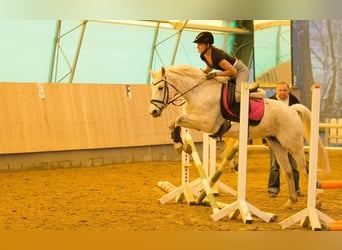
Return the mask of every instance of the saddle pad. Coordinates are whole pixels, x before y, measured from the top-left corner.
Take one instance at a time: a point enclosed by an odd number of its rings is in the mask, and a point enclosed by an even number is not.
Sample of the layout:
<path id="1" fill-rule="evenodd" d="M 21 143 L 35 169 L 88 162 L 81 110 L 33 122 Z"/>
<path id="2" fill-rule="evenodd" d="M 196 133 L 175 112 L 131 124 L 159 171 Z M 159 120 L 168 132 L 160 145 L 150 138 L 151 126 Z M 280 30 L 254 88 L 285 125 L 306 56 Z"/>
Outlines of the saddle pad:
<path id="1" fill-rule="evenodd" d="M 264 102 L 263 98 L 254 98 L 249 100 L 249 121 L 251 125 L 255 125 L 259 124 L 259 123 L 263 117 L 264 113 Z M 231 107 L 229 107 L 228 102 L 228 89 L 226 85 L 223 85 L 221 95 L 221 111 L 224 118 L 227 119 L 234 121 L 239 122 L 239 112 L 240 108 L 238 106 L 238 113 Z M 240 105 L 240 103 L 234 103 L 234 105 Z"/>

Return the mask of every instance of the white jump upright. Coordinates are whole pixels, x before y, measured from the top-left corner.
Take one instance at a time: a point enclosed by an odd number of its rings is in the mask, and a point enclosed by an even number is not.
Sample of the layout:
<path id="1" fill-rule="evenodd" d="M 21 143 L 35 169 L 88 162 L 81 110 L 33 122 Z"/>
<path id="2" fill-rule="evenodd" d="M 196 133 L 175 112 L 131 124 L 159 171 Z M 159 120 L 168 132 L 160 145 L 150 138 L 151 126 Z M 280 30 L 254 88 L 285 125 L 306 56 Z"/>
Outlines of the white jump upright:
<path id="1" fill-rule="evenodd" d="M 184 142 L 188 144 L 191 147 L 192 151 L 191 155 L 195 166 L 197 170 L 201 180 L 201 184 L 204 191 L 208 199 L 210 205 L 214 214 L 216 214 L 219 210 L 218 204 L 217 203 L 215 199 L 213 190 L 211 188 L 209 180 L 206 172 L 203 166 L 196 148 L 194 143 L 190 135 L 191 134 L 185 134 L 183 138 Z M 196 203 L 193 199 L 193 204 L 197 204 Z"/>
<path id="2" fill-rule="evenodd" d="M 183 151 L 182 150 L 182 155 L 181 162 L 182 166 L 181 171 L 181 185 L 171 190 L 163 190 L 167 192 L 167 193 L 159 199 L 160 203 L 164 204 L 173 199 L 177 202 L 181 202 L 185 198 L 187 203 L 190 204 L 194 202 L 194 195 L 198 195 L 199 191 L 194 187 L 198 186 L 201 182 L 200 177 L 190 182 L 190 172 L 189 167 L 191 166 L 190 161 L 190 155 Z M 181 128 L 181 137 L 189 136 L 191 138 L 190 134 L 189 129 L 185 128 Z M 183 105 L 182 113 L 186 113 L 186 109 Z M 163 189 L 159 184 L 159 181 L 157 185 Z"/>
<path id="3" fill-rule="evenodd" d="M 290 226 L 299 221 L 302 227 L 307 227 L 310 223 L 312 230 L 317 231 L 322 230 L 320 219 L 326 223 L 330 223 L 335 221 L 317 209 L 316 208 L 316 194 L 317 172 L 317 167 L 318 159 L 317 155 L 318 151 L 319 127 L 320 103 L 320 85 L 312 85 L 312 112 L 311 125 L 310 146 L 309 167 L 308 186 L 308 190 L 307 207 L 299 212 L 288 218 L 284 220 L 279 223 L 282 229 L 284 229 Z"/>
<path id="4" fill-rule="evenodd" d="M 194 201 L 194 195 L 198 196 L 199 192 L 197 188 L 195 187 L 202 183 L 200 178 L 198 178 L 190 182 L 190 174 L 189 167 L 191 166 L 190 161 L 190 155 L 182 151 L 182 157 L 181 180 L 181 185 L 171 190 L 163 190 L 167 192 L 169 192 L 168 193 L 161 197 L 159 200 L 161 204 L 164 204 L 168 202 L 173 199 L 177 202 L 181 202 L 185 197 L 187 204 L 192 204 Z M 182 128 L 182 137 L 191 137 L 188 129 L 184 128 Z"/>
<path id="5" fill-rule="evenodd" d="M 203 133 L 203 154 L 202 158 L 203 166 L 206 171 L 207 176 L 211 179 L 212 175 L 216 172 L 216 140 L 212 138 L 210 138 L 208 133 Z M 221 181 L 219 179 L 214 185 L 212 188 L 214 193 L 219 193 L 220 191 L 224 193 L 228 193 L 234 196 L 236 196 L 236 190 L 228 186 Z"/>
<path id="6" fill-rule="evenodd" d="M 202 176 L 199 177 L 190 182 L 190 172 L 189 167 L 191 166 L 190 159 L 190 155 L 183 151 L 182 150 L 182 155 L 181 182 L 181 186 L 174 188 L 171 190 L 164 190 L 162 183 L 165 183 L 160 181 L 157 185 L 168 193 L 159 199 L 160 203 L 164 204 L 173 199 L 177 202 L 181 202 L 185 198 L 188 204 L 194 204 L 194 196 L 198 196 L 200 191 L 203 187 L 202 183 L 204 178 L 206 179 L 208 175 L 209 171 L 208 169 L 203 169 Z M 193 157 L 195 157 L 198 162 L 195 162 L 197 168 L 201 167 L 201 172 L 204 167 L 200 161 L 197 151 L 191 137 L 189 129 L 185 128 L 181 128 L 181 137 L 190 143 L 192 148 L 193 153 Z M 209 152 L 208 149 L 208 142 L 204 142 L 204 149 L 203 153 Z M 186 110 L 183 105 L 182 113 L 186 113 Z M 208 167 L 208 161 L 205 166 Z M 171 182 L 170 185 L 174 186 Z M 206 159 L 208 160 L 208 155 Z M 213 164 L 212 162 L 209 164 Z"/>
<path id="7" fill-rule="evenodd" d="M 202 160 L 203 166 L 207 175 L 208 176 L 209 176 L 214 164 L 216 164 L 216 160 L 213 158 L 216 157 L 216 145 L 214 145 L 211 141 L 212 141 L 212 138 L 209 137 L 209 134 L 204 132 L 203 135 L 203 147 Z M 218 192 L 217 187 L 218 186 L 212 187 L 213 190 L 215 190 L 215 192 Z M 213 142 L 216 144 L 215 141 Z"/>
<path id="8" fill-rule="evenodd" d="M 191 147 L 192 151 L 191 155 L 188 154 L 182 151 L 182 171 L 181 176 L 182 184 L 178 187 L 167 181 L 160 181 L 156 184 L 161 188 L 168 193 L 158 200 L 163 204 L 164 204 L 173 199 L 177 202 L 183 201 L 184 197 L 189 205 L 196 204 L 194 196 L 200 196 L 200 191 L 204 190 L 205 195 L 206 195 L 214 214 L 219 211 L 219 207 L 223 203 L 217 203 L 214 196 L 216 190 L 210 187 L 210 184 L 208 179 L 209 171 L 215 172 L 216 168 L 216 141 L 210 138 L 212 140 L 209 146 L 209 140 L 208 135 L 203 135 L 203 158 L 204 162 L 203 166 L 199 155 L 190 134 L 189 129 L 183 128 L 181 129 L 183 141 Z M 199 175 L 199 177 L 190 182 L 189 167 L 191 166 L 190 161 L 190 156 L 191 156 Z M 221 190 L 227 193 L 230 193 L 236 197 L 236 191 L 220 182 L 219 184 Z"/>
<path id="9" fill-rule="evenodd" d="M 231 218 L 236 218 L 239 211 L 241 216 L 244 223 L 252 223 L 252 217 L 251 212 L 263 220 L 267 222 L 274 220 L 276 216 L 270 213 L 266 213 L 261 211 L 246 201 L 246 184 L 247 162 L 247 152 L 248 130 L 249 91 L 248 83 L 241 83 L 241 96 L 240 103 L 241 107 L 240 112 L 239 150 L 239 166 L 238 175 L 237 196 L 237 200 L 230 204 L 226 205 L 218 212 L 211 215 L 212 219 L 216 221 L 222 218 L 227 215 Z"/>

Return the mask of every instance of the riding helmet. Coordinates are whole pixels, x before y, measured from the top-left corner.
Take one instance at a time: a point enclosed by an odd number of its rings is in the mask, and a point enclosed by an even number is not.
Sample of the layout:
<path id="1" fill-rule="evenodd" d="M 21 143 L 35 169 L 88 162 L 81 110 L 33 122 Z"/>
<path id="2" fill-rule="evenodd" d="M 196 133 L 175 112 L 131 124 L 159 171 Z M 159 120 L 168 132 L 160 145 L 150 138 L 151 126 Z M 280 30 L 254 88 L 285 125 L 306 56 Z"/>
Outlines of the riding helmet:
<path id="1" fill-rule="evenodd" d="M 198 34 L 193 42 L 194 43 L 206 43 L 213 44 L 214 42 L 214 38 L 211 32 L 205 31 L 206 32 L 202 32 Z"/>

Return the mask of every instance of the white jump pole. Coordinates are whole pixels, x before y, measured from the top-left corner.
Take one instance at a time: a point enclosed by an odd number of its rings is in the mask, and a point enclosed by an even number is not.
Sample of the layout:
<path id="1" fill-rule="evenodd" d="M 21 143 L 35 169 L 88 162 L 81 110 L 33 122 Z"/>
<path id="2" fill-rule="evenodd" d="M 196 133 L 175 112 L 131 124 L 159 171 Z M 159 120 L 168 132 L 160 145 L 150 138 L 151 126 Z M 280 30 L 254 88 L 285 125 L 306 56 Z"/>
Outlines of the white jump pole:
<path id="1" fill-rule="evenodd" d="M 311 121 L 310 148 L 309 165 L 308 188 L 308 194 L 307 207 L 299 212 L 288 218 L 284 220 L 279 223 L 282 229 L 284 229 L 290 226 L 299 221 L 301 221 L 301 226 L 305 227 L 311 224 L 312 230 L 317 231 L 322 230 L 321 224 L 319 219 L 327 223 L 335 221 L 317 209 L 316 208 L 316 194 L 317 172 L 317 167 L 318 159 L 317 155 L 318 151 L 319 129 L 320 102 L 320 85 L 312 85 L 312 103 L 311 107 L 312 111 Z"/>
<path id="2" fill-rule="evenodd" d="M 246 201 L 246 183 L 247 161 L 247 152 L 248 130 L 248 122 L 249 100 L 249 88 L 248 83 L 243 82 L 245 83 L 241 83 L 240 116 L 239 146 L 239 165 L 238 176 L 237 197 L 236 201 L 223 207 L 220 211 L 216 213 L 211 216 L 214 221 L 216 221 L 222 218 L 227 215 L 231 218 L 236 218 L 239 211 L 241 216 L 244 223 L 252 223 L 252 219 L 251 212 L 263 220 L 267 222 L 271 221 L 275 218 L 275 214 L 267 213 L 261 211 Z"/>

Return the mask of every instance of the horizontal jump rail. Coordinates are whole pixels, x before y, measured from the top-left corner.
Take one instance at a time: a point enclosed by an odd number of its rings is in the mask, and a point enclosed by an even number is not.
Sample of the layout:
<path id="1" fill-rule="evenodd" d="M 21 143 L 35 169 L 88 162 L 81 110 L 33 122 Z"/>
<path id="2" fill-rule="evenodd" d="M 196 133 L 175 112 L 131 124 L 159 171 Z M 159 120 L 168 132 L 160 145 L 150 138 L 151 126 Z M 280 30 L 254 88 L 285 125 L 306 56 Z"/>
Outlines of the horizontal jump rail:
<path id="1" fill-rule="evenodd" d="M 259 145 L 247 145 L 248 150 L 268 150 L 270 149 L 266 146 L 261 144 Z M 327 149 L 329 151 L 338 151 L 342 150 L 342 148 L 340 147 L 327 147 L 326 145 L 325 149 Z M 311 148 L 308 146 L 304 146 L 304 150 L 307 151 Z"/>
<path id="2" fill-rule="evenodd" d="M 320 189 L 342 189 L 342 181 L 338 180 L 333 180 L 335 181 L 317 181 L 317 188 Z"/>

